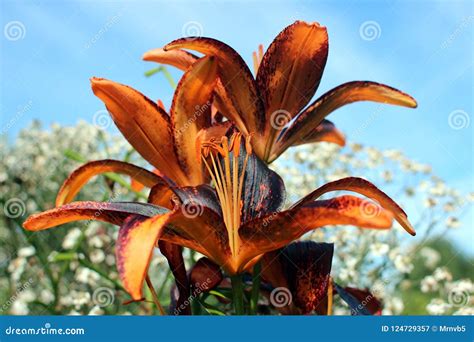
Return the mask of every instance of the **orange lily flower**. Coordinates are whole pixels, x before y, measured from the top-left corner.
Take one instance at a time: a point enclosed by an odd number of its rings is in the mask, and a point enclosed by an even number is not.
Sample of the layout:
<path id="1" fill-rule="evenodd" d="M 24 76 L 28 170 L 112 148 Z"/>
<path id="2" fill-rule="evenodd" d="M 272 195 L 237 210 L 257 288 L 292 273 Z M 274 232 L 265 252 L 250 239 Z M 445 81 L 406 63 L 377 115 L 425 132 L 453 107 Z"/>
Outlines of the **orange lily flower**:
<path id="1" fill-rule="evenodd" d="M 233 48 L 215 39 L 203 37 L 182 38 L 169 43 L 162 49 L 154 49 L 144 54 L 144 60 L 172 65 L 186 71 L 198 58 L 183 49 L 195 50 L 207 56 L 215 56 L 218 63 L 219 80 L 216 85 L 215 105 L 220 112 L 235 124 L 243 134 L 253 134 L 253 147 L 257 156 L 267 163 L 272 162 L 287 149 L 292 146 L 319 141 L 327 141 L 344 145 L 344 135 L 324 118 L 333 111 L 347 104 L 358 101 L 371 101 L 415 108 L 418 104 L 412 97 L 398 90 L 382 84 L 366 81 L 357 81 L 345 83 L 329 91 L 311 103 L 309 103 L 318 88 L 328 56 L 328 37 L 326 28 L 316 23 L 307 23 L 303 21 L 297 21 L 278 34 L 264 54 L 261 45 L 258 56 L 254 53 L 255 78 L 242 58 Z"/>
<path id="2" fill-rule="evenodd" d="M 317 24 L 297 22 L 280 33 L 262 58 L 255 80 L 239 54 L 223 43 L 207 38 L 174 41 L 161 50 L 153 50 L 151 59 L 177 66 L 186 71 L 176 90 L 169 116 L 163 108 L 132 88 L 96 77 L 91 80 L 93 91 L 105 104 L 118 128 L 135 149 L 159 171 L 154 173 L 127 163 L 108 160 L 87 163 L 70 175 L 61 188 L 56 201 L 57 208 L 29 217 L 24 224 L 25 229 L 36 231 L 79 220 L 92 219 L 120 225 L 116 249 L 117 266 L 124 286 L 134 300 L 142 299 L 142 288 L 157 241 L 167 257 L 174 274 L 188 284 L 189 280 L 182 265 L 182 246 L 198 251 L 220 266 L 231 276 L 247 271 L 265 254 L 285 246 L 311 230 L 328 225 L 345 224 L 378 229 L 390 228 L 394 218 L 413 236 L 414 231 L 403 210 L 384 193 L 368 182 L 359 178 L 347 178 L 324 185 L 296 203 L 288 210 L 282 211 L 285 190 L 281 178 L 266 166 L 290 146 L 316 141 L 329 141 L 344 144 L 343 136 L 325 117 L 332 111 L 348 103 L 365 100 L 415 107 L 416 103 L 411 97 L 395 89 L 371 82 L 351 82 L 334 89 L 307 106 L 318 86 L 327 57 L 327 34 L 325 29 Z M 71 202 L 84 184 L 92 177 L 103 172 L 114 172 L 126 174 L 139 183 L 152 188 L 148 203 L 125 203 Z M 380 204 L 369 202 L 376 210 L 376 215 L 363 213 L 367 201 L 357 197 L 345 195 L 328 200 L 317 200 L 321 195 L 334 190 L 348 190 L 364 195 Z M 212 105 L 230 121 L 212 125 Z M 207 55 L 199 59 L 180 48 L 194 49 Z M 282 125 L 277 125 L 281 113 L 290 116 Z M 187 284 L 182 291 L 189 294 Z"/>
<path id="3" fill-rule="evenodd" d="M 120 276 L 128 292 L 136 300 L 142 298 L 142 287 L 156 242 L 160 240 L 191 248 L 203 254 L 219 265 L 230 275 L 236 275 L 248 270 L 267 252 L 283 247 L 311 230 L 328 225 L 349 224 L 361 227 L 380 229 L 390 228 L 394 217 L 409 233 L 414 234 L 414 230 L 408 221 L 405 213 L 385 194 L 370 183 L 360 178 L 348 178 L 326 184 L 299 201 L 288 210 L 281 211 L 285 192 L 282 179 L 265 165 L 252 151 L 249 136 L 245 140 L 240 133 L 233 133 L 230 138 L 224 137 L 219 141 L 212 139 L 202 144 L 202 159 L 213 181 L 215 189 L 205 185 L 194 187 L 182 187 L 159 183 L 153 187 L 150 196 L 150 203 L 160 203 L 169 208 L 169 202 L 178 204 L 171 210 L 152 204 L 134 203 L 108 203 L 76 202 L 32 216 L 23 224 L 26 229 L 36 231 L 73 221 L 91 218 L 121 225 L 116 250 L 117 262 Z M 377 201 L 380 205 L 370 202 L 374 206 L 376 214 L 365 215 L 364 211 L 367 201 L 357 197 L 345 195 L 328 200 L 315 200 L 326 192 L 342 189 L 359 193 Z"/>

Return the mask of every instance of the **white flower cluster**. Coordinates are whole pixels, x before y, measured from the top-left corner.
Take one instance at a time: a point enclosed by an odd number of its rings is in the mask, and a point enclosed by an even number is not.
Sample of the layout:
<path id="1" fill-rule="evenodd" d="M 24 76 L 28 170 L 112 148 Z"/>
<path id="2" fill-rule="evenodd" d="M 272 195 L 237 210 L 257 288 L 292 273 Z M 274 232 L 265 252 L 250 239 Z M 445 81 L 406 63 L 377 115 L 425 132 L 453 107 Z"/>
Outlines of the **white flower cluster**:
<path id="1" fill-rule="evenodd" d="M 45 231 L 40 233 L 28 234 L 18 226 L 29 214 L 53 207 L 56 194 L 61 184 L 71 172 L 83 163 L 74 160 L 75 157 L 91 160 L 110 158 L 121 160 L 132 150 L 130 146 L 120 135 L 112 135 L 91 124 L 81 121 L 76 126 L 68 127 L 54 125 L 44 130 L 38 122 L 21 131 L 13 143 L 8 143 L 5 139 L 0 141 L 0 202 L 2 206 L 14 197 L 25 204 L 25 211 L 12 217 L 0 216 L 0 299 L 4 300 L 0 314 L 104 314 L 106 309 L 111 313 L 126 313 L 113 311 L 117 308 L 97 308 L 91 300 L 91 295 L 95 288 L 105 285 L 110 286 L 117 277 L 113 245 L 116 232 L 115 227 L 95 222 L 57 229 L 52 232 Z M 102 178 L 93 181 L 80 192 L 79 198 L 93 200 L 103 200 L 111 194 L 110 185 Z M 132 200 L 134 195 L 120 192 L 120 200 Z M 29 283 L 24 279 L 34 279 L 34 286 L 24 286 Z M 138 164 L 145 164 L 141 159 L 131 161 Z M 93 267 L 101 271 L 100 275 Z"/>

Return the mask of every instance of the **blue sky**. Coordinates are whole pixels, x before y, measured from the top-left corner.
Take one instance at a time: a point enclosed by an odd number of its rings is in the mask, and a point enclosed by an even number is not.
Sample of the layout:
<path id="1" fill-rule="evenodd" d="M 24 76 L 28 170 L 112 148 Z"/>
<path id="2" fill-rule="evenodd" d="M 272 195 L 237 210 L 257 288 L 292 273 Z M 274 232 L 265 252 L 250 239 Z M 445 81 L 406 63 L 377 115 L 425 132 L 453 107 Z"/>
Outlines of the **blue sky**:
<path id="1" fill-rule="evenodd" d="M 450 184 L 467 191 L 473 191 L 473 100 L 473 6 L 471 1 L 309 1 L 305 2 L 251 1 L 192 1 L 135 1 L 131 2 L 105 1 L 7 1 L 1 3 L 1 25 L 3 32 L 1 39 L 1 112 L 0 127 L 13 136 L 33 119 L 40 119 L 45 123 L 75 124 L 80 118 L 92 122 L 92 115 L 103 108 L 102 103 L 92 95 L 88 79 L 92 76 L 100 76 L 133 86 L 152 98 L 160 98 L 169 104 L 171 96 L 170 87 L 162 77 L 144 78 L 143 73 L 154 65 L 140 60 L 144 51 L 158 47 L 188 32 L 198 31 L 201 35 L 214 37 L 230 44 L 250 63 L 252 52 L 260 42 L 267 46 L 280 30 L 297 19 L 319 22 L 328 28 L 330 44 L 329 58 L 318 94 L 346 81 L 371 80 L 388 84 L 409 93 L 417 99 L 419 106 L 416 110 L 387 106 L 365 103 L 355 104 L 339 110 L 330 117 L 346 134 L 356 133 L 358 141 L 380 148 L 395 148 L 403 150 L 410 158 L 432 165 L 435 172 Z M 473 242 L 472 208 L 456 238 L 468 246 Z M 20 40 L 6 28 L 12 22 L 20 22 Z M 375 27 L 375 37 L 361 33 L 366 25 Z M 450 114 L 460 120 L 449 125 Z M 460 129 L 452 129 L 458 122 Z"/>

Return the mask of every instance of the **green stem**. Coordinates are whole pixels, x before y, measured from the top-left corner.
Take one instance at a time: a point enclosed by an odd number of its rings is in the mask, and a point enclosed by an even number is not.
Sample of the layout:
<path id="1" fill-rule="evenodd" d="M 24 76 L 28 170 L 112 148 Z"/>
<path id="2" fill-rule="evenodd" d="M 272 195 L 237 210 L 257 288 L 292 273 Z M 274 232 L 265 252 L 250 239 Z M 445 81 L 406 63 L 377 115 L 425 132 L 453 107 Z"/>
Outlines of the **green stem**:
<path id="1" fill-rule="evenodd" d="M 236 276 L 231 276 L 231 280 L 233 293 L 233 301 L 234 311 L 236 315 L 243 315 L 245 314 L 244 307 L 244 289 L 243 284 L 242 275 L 234 275 Z"/>
<path id="2" fill-rule="evenodd" d="M 259 295 L 260 291 L 261 277 L 261 262 L 259 262 L 255 264 L 253 271 L 252 291 L 251 294 L 250 311 L 252 315 L 255 315 L 257 312 Z"/>

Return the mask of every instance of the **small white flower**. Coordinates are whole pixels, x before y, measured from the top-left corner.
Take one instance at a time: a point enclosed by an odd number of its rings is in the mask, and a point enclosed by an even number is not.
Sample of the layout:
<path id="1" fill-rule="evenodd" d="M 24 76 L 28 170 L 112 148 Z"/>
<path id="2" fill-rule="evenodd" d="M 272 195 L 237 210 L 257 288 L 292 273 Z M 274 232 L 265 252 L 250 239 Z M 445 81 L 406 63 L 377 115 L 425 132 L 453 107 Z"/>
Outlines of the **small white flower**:
<path id="1" fill-rule="evenodd" d="M 47 289 L 42 289 L 40 293 L 40 299 L 42 303 L 48 304 L 52 302 L 54 298 L 54 296 L 51 291 L 50 291 Z"/>
<path id="2" fill-rule="evenodd" d="M 62 243 L 62 248 L 66 250 L 69 250 L 75 247 L 79 238 L 80 238 L 82 234 L 81 230 L 77 228 L 74 228 L 69 230 Z"/>
<path id="3" fill-rule="evenodd" d="M 470 316 L 474 316 L 474 307 L 470 307 L 466 306 L 460 308 L 452 314 L 455 315 L 461 315 Z"/>
<path id="4" fill-rule="evenodd" d="M 430 315 L 442 315 L 446 313 L 451 307 L 449 304 L 438 298 L 436 298 L 431 300 L 431 301 L 426 307 L 427 310 Z"/>
<path id="5" fill-rule="evenodd" d="M 101 249 L 104 245 L 103 241 L 100 237 L 96 235 L 88 240 L 88 244 L 92 247 Z"/>
<path id="6" fill-rule="evenodd" d="M 470 279 L 463 279 L 447 284 L 447 288 L 448 288 L 450 292 L 463 293 L 469 293 L 474 292 L 474 285 Z"/>
<path id="7" fill-rule="evenodd" d="M 420 286 L 422 292 L 424 293 L 433 292 L 439 289 L 439 285 L 437 280 L 432 276 L 430 275 L 431 276 L 426 276 L 426 277 L 422 279 Z"/>
<path id="8" fill-rule="evenodd" d="M 34 255 L 36 251 L 34 247 L 32 246 L 27 246 L 29 247 L 24 247 L 19 249 L 18 252 L 18 256 L 20 257 L 27 258 Z"/>
<path id="9" fill-rule="evenodd" d="M 77 281 L 82 283 L 91 285 L 95 285 L 100 278 L 99 274 L 96 273 L 96 272 L 84 267 L 79 267 L 76 271 L 75 278 Z"/>
<path id="10" fill-rule="evenodd" d="M 441 259 L 439 252 L 429 247 L 423 247 L 420 251 L 420 256 L 422 256 L 425 260 L 425 266 L 430 269 L 433 269 L 438 264 Z"/>
<path id="11" fill-rule="evenodd" d="M 11 314 L 14 315 L 28 315 L 29 311 L 29 309 L 27 303 L 24 302 L 19 300 L 16 300 L 12 305 L 10 311 Z"/>
<path id="12" fill-rule="evenodd" d="M 370 246 L 370 251 L 376 256 L 381 256 L 387 254 L 389 250 L 389 245 L 385 243 L 376 242 Z"/>
<path id="13" fill-rule="evenodd" d="M 95 305 L 89 312 L 88 315 L 103 315 L 105 313 L 104 310 L 102 310 L 99 306 Z"/>
<path id="14" fill-rule="evenodd" d="M 346 282 L 352 279 L 355 275 L 355 271 L 352 269 L 346 268 L 342 268 L 338 274 L 341 281 Z"/>
<path id="15" fill-rule="evenodd" d="M 25 270 L 26 263 L 27 263 L 25 258 L 14 258 L 10 263 L 8 267 L 8 270 L 11 274 L 11 278 L 13 283 L 18 283 L 21 277 L 21 276 Z"/>
<path id="16" fill-rule="evenodd" d="M 102 263 L 105 259 L 105 255 L 103 251 L 99 249 L 94 249 L 90 254 L 89 256 L 91 261 L 95 264 L 97 264 Z"/>
<path id="17" fill-rule="evenodd" d="M 404 307 L 403 301 L 400 298 L 396 297 L 392 297 L 385 301 L 385 305 L 382 314 L 387 315 L 397 315 L 401 313 L 403 311 Z"/>
<path id="18" fill-rule="evenodd" d="M 410 273 L 414 267 L 409 257 L 404 255 L 397 255 L 399 256 L 395 257 L 394 262 L 395 268 L 399 271 L 403 273 Z"/>
<path id="19" fill-rule="evenodd" d="M 445 268 L 444 267 L 440 267 L 436 269 L 435 270 L 433 274 L 434 279 L 435 279 L 438 281 L 450 281 L 452 280 L 452 276 L 450 272 Z"/>

